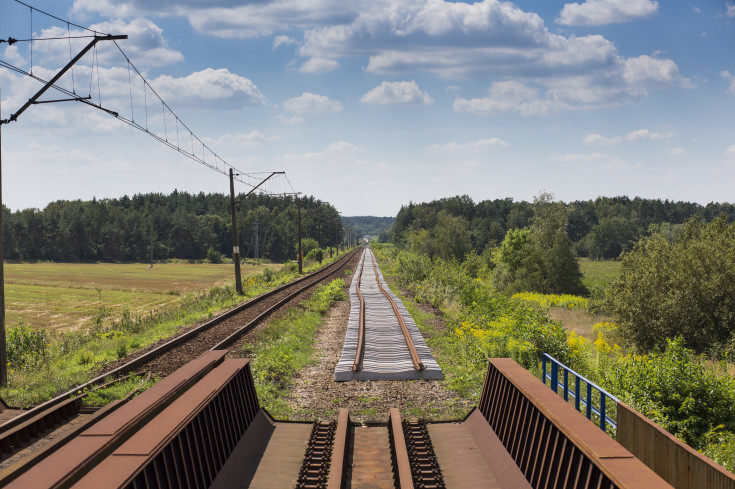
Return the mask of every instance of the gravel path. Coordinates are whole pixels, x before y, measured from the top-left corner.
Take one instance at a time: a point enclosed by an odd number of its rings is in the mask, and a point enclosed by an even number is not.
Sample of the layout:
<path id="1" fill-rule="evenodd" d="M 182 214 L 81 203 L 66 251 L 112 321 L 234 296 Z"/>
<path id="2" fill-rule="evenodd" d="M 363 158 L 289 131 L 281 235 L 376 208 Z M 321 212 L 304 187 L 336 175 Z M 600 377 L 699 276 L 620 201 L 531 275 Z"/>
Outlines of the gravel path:
<path id="1" fill-rule="evenodd" d="M 348 322 L 350 307 L 348 300 L 335 305 L 330 311 L 316 338 L 316 349 L 320 355 L 319 363 L 301 370 L 294 380 L 294 386 L 289 395 L 288 404 L 293 411 L 291 418 L 295 420 L 336 420 L 340 408 L 348 408 L 353 421 L 366 423 L 386 422 L 390 407 L 398 407 L 404 417 L 411 419 L 419 417 L 432 420 L 462 419 L 475 404 L 468 399 L 461 398 L 454 392 L 444 388 L 442 381 L 424 380 L 400 381 L 361 381 L 333 382 L 334 370 L 340 356 Z M 435 327 L 444 327 L 438 318 Z M 347 294 L 349 283 L 345 290 Z"/>

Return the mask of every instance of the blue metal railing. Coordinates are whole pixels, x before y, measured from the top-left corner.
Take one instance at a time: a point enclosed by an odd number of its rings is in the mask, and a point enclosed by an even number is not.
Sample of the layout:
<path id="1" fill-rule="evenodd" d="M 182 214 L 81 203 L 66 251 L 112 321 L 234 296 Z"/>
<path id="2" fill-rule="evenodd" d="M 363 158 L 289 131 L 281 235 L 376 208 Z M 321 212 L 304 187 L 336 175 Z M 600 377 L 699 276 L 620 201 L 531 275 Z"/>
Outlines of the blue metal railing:
<path id="1" fill-rule="evenodd" d="M 550 382 L 550 388 L 558 394 L 560 385 L 563 390 L 561 394 L 565 401 L 569 401 L 569 396 L 573 398 L 576 411 L 584 414 L 589 420 L 596 422 L 591 415 L 595 414 L 603 431 L 609 426 L 615 430 L 617 429 L 616 421 L 609 417 L 610 407 L 616 407 L 619 400 L 614 396 L 581 375 L 566 366 L 545 352 L 542 358 L 542 379 L 545 385 L 548 378 Z M 597 391 L 599 395 L 599 401 L 597 406 L 594 405 L 593 391 Z M 586 383 L 586 397 L 582 398 L 581 382 Z M 569 385 L 570 375 L 574 377 L 574 386 L 572 390 Z M 561 383 L 559 379 L 560 370 L 563 378 Z M 614 406 L 607 404 L 608 399 Z"/>

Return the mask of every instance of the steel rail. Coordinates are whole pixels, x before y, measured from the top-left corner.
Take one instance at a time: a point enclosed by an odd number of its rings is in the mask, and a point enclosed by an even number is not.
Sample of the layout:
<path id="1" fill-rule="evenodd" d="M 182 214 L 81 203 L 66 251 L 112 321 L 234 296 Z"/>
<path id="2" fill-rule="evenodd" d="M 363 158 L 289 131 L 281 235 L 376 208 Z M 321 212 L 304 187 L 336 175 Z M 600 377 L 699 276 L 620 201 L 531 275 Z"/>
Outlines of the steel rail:
<path id="1" fill-rule="evenodd" d="M 313 281 L 302 287 L 297 289 L 293 292 L 266 310 L 244 326 L 234 332 L 226 338 L 209 349 L 212 350 L 219 350 L 224 349 L 253 328 L 266 317 L 274 311 L 291 300 L 304 291 L 320 282 L 330 275 L 340 270 L 349 262 L 349 258 L 332 263 L 333 264 L 318 271 L 324 272 L 322 276 L 316 277 Z M 317 274 L 308 276 L 312 279 Z M 355 250 L 349 257 L 354 256 Z"/>
<path id="2" fill-rule="evenodd" d="M 52 399 L 34 407 L 11 419 L 0 426 L 0 434 L 5 432 L 20 424 L 29 420 L 52 407 L 58 405 L 87 388 L 103 383 L 110 377 L 129 372 L 152 360 L 173 348 L 187 342 L 199 334 L 209 329 L 223 321 L 282 291 L 322 274 L 327 275 L 344 266 L 360 250 L 358 248 L 336 261 L 309 274 L 260 295 L 235 307 L 216 317 L 116 368 L 100 375 L 85 383 L 59 395 Z M 313 284 L 299 289 L 299 293 Z M 279 301 L 280 306 L 285 301 Z M 296 295 L 292 294 L 290 298 Z"/>
<path id="3" fill-rule="evenodd" d="M 371 257 L 377 282 L 380 290 L 390 302 L 402 331 L 405 340 L 412 360 L 413 365 L 416 370 L 421 371 L 425 369 L 425 366 L 421 360 L 416 349 L 407 326 L 394 300 L 382 285 L 378 271 L 377 265 L 374 257 L 371 252 Z"/>
<path id="4" fill-rule="evenodd" d="M 358 333 L 356 353 L 352 368 L 353 373 L 362 370 L 362 365 L 364 354 L 365 332 L 365 302 L 361 292 L 361 279 L 364 267 L 364 258 L 363 258 L 358 276 L 357 277 L 357 283 L 356 290 L 360 304 L 358 323 Z"/>

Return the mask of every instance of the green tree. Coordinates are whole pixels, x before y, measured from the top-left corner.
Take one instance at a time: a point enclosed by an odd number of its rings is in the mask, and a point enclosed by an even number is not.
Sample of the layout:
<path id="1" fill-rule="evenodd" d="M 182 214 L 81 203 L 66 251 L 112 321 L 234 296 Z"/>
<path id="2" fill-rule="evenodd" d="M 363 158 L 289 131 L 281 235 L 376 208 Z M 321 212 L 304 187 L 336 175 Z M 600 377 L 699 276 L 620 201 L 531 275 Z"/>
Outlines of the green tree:
<path id="1" fill-rule="evenodd" d="M 729 224 L 724 215 L 708 224 L 698 217 L 687 222 L 679 234 L 670 242 L 661 234 L 654 234 L 639 241 L 630 252 L 624 255 L 621 266 L 620 277 L 609 292 L 607 302 L 624 337 L 642 351 L 649 351 L 656 347 L 665 347 L 667 339 L 682 336 L 686 346 L 700 353 L 714 346 L 723 344 L 732 338 L 735 330 L 735 224 Z"/>
<path id="2" fill-rule="evenodd" d="M 621 216 L 602 218 L 599 223 L 595 225 L 585 239 L 589 256 L 595 259 L 617 259 L 623 251 L 627 251 L 633 238 L 633 233 L 629 221 Z"/>
<path id="3" fill-rule="evenodd" d="M 495 256 L 496 268 L 493 279 L 496 287 L 509 293 L 521 291 L 532 291 L 544 293 L 586 294 L 586 290 L 581 281 L 581 274 L 571 240 L 567 233 L 567 208 L 561 202 L 554 202 L 551 194 L 543 193 L 534 200 L 534 214 L 529 228 L 509 231 Z"/>
<path id="4" fill-rule="evenodd" d="M 434 252 L 433 255 L 445 260 L 453 260 L 462 261 L 471 248 L 471 236 L 467 222 L 463 217 L 452 215 L 442 209 L 437 215 L 437 223 L 433 230 L 432 248 Z"/>

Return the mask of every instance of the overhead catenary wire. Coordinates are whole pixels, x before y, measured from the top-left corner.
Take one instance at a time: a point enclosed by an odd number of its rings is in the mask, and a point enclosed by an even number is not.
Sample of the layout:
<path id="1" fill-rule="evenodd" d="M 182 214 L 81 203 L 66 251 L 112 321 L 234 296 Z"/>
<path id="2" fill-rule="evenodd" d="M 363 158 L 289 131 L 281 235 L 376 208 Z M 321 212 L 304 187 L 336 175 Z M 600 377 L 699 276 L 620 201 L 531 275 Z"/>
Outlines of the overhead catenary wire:
<path id="1" fill-rule="evenodd" d="M 130 117 L 102 105 L 102 97 L 99 54 L 95 45 L 91 57 L 90 80 L 89 92 L 91 96 L 96 71 L 98 93 L 96 102 L 78 95 L 76 91 L 74 76 L 72 71 L 72 90 L 55 84 L 51 87 L 69 96 L 70 100 L 78 101 L 102 110 L 128 125 L 149 135 L 192 160 L 220 173 L 227 175 L 231 167 L 237 176 L 236 180 L 255 189 L 264 180 L 255 173 L 246 173 L 238 169 L 221 157 L 188 127 L 150 84 L 117 42 L 113 41 L 118 50 L 127 63 L 129 88 L 128 93 L 130 100 Z M 19 0 L 14 1 L 29 8 L 32 16 L 34 10 L 66 24 L 68 36 L 56 38 L 33 38 L 33 21 L 31 17 L 31 34 L 30 38 L 32 54 L 32 41 L 41 39 L 48 40 L 55 40 L 67 39 L 71 48 L 71 40 L 95 36 L 71 35 L 69 25 L 99 35 L 104 33 L 73 23 L 27 4 Z M 151 130 L 148 109 L 149 90 L 153 97 L 158 99 L 162 105 L 163 135 Z M 133 80 L 136 76 L 142 80 L 143 90 L 143 104 L 145 112 L 145 125 L 136 122 L 133 94 Z M 32 78 L 42 83 L 49 83 L 42 78 L 0 59 L 0 65 L 18 73 Z M 192 145 L 191 153 L 181 145 L 180 129 L 189 132 Z M 165 113 L 169 111 L 176 125 L 176 141 L 168 137 L 169 116 Z M 265 192 L 274 195 L 296 195 L 293 184 L 286 179 L 290 192 L 286 191 L 277 193 Z M 194 151 L 195 141 L 201 145 L 201 156 Z M 261 172 L 269 176 L 271 172 Z"/>

